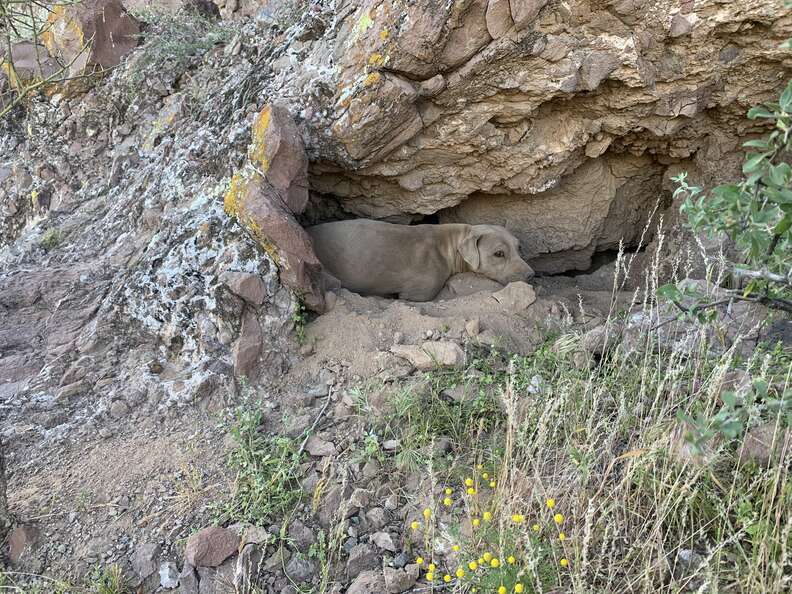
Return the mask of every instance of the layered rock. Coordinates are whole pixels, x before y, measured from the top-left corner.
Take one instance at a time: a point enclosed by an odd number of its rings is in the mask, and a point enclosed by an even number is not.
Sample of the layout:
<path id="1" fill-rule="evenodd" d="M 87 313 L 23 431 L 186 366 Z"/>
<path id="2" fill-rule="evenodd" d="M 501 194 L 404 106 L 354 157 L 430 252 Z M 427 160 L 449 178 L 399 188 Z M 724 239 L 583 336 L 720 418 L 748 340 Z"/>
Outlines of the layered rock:
<path id="1" fill-rule="evenodd" d="M 655 2 L 574 0 L 570 2 L 467 0 L 445 3 L 422 0 L 404 8 L 371 0 L 361 3 L 342 2 L 337 14 L 338 31 L 285 50 L 300 60 L 278 61 L 279 93 L 301 111 L 311 162 L 311 184 L 316 191 L 339 198 L 343 209 L 355 215 L 405 221 L 440 212 L 442 218 L 478 222 L 499 218 L 498 207 L 506 203 L 519 219 L 508 225 L 526 240 L 526 257 L 539 257 L 545 272 L 587 267 L 592 251 L 606 249 L 623 236 L 628 244 L 635 244 L 635 226 L 644 227 L 646 213 L 671 198 L 661 183 L 665 168 L 680 163 L 699 172 L 698 182 L 710 182 L 740 172 L 723 164 L 735 163 L 742 137 L 757 129 L 743 117 L 749 106 L 772 99 L 785 82 L 792 60 L 778 45 L 792 34 L 792 20 L 780 0 L 731 3 L 666 0 Z M 589 196 L 579 182 L 601 165 L 634 178 L 603 187 L 600 179 Z M 567 224 L 582 209 L 594 220 Z M 522 226 L 540 209 L 543 225 Z M 646 162 L 646 170 L 636 170 L 637 156 Z M 562 234 L 579 232 L 582 236 L 559 239 Z M 622 219 L 618 213 L 627 209 L 632 215 Z"/>

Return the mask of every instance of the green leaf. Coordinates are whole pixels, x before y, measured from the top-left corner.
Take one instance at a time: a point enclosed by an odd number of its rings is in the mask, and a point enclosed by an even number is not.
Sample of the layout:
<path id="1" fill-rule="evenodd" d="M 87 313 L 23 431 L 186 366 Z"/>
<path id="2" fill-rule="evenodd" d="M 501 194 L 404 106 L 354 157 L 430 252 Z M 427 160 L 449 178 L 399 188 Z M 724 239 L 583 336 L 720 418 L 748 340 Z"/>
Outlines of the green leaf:
<path id="1" fill-rule="evenodd" d="M 757 106 L 750 109 L 747 114 L 748 119 L 755 120 L 753 119 L 762 118 L 775 119 L 777 116 L 773 112 L 769 111 L 766 107 L 762 106 Z"/>
<path id="2" fill-rule="evenodd" d="M 792 108 L 792 83 L 789 83 L 783 92 L 780 98 L 779 103 L 781 109 L 785 112 L 789 112 Z"/>
<path id="3" fill-rule="evenodd" d="M 679 302 L 683 298 L 683 294 L 675 284 L 669 283 L 658 288 L 657 291 L 658 296 L 666 299 L 670 301 L 674 301 Z"/>
<path id="4" fill-rule="evenodd" d="M 788 231 L 792 228 L 792 215 L 786 214 L 782 219 L 776 226 L 773 231 L 774 235 L 782 235 Z"/>
<path id="5" fill-rule="evenodd" d="M 762 153 L 753 155 L 746 160 L 743 166 L 743 173 L 748 174 L 753 172 L 759 168 L 763 161 L 765 161 L 768 154 L 766 153 Z"/>
<path id="6" fill-rule="evenodd" d="M 756 139 L 745 142 L 742 146 L 745 148 L 757 148 L 765 150 L 768 148 L 768 141 L 765 139 Z"/>

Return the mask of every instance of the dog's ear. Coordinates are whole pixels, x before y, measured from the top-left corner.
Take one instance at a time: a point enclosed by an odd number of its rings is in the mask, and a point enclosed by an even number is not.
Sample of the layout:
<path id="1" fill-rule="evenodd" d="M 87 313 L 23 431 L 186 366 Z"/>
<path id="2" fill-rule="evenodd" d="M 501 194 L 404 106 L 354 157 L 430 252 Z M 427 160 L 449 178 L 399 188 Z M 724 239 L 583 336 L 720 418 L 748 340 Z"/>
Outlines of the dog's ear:
<path id="1" fill-rule="evenodd" d="M 475 232 L 471 229 L 468 235 L 464 238 L 459 247 L 458 250 L 465 262 L 470 266 L 471 270 L 476 271 L 479 269 L 480 263 L 480 256 L 478 246 L 478 241 L 483 234 Z"/>

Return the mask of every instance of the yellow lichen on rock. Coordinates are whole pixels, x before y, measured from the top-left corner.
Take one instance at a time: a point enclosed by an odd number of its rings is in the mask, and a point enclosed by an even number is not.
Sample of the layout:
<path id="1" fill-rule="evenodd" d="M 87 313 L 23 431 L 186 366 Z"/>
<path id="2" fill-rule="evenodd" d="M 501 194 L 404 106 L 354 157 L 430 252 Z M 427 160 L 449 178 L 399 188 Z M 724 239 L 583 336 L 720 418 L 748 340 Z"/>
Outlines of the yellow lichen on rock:
<path id="1" fill-rule="evenodd" d="M 270 164 L 267 155 L 267 145 L 265 140 L 265 136 L 269 127 L 271 119 L 271 106 L 267 105 L 262 109 L 253 125 L 252 132 L 252 141 L 249 150 L 249 156 L 252 161 L 257 164 L 263 173 L 267 172 Z"/>
<path id="2" fill-rule="evenodd" d="M 366 76 L 363 82 L 364 87 L 369 87 L 377 84 L 381 79 L 381 75 L 377 72 L 373 72 Z"/>
<path id="3" fill-rule="evenodd" d="M 382 54 L 378 53 L 374 53 L 369 57 L 368 62 L 369 65 L 379 67 L 385 63 L 385 59 Z"/>

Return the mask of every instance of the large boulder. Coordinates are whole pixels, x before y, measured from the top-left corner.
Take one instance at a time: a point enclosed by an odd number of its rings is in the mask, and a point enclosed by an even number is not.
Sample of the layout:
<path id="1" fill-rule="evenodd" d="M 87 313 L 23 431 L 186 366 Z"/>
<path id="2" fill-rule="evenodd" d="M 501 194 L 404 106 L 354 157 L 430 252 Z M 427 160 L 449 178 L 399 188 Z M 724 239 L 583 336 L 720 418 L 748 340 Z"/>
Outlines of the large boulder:
<path id="1" fill-rule="evenodd" d="M 48 27 L 40 37 L 52 56 L 56 56 L 63 66 L 68 66 L 69 76 L 78 76 L 87 72 L 106 69 L 117 66 L 123 58 L 133 50 L 139 42 L 140 28 L 136 20 L 128 14 L 120 0 L 84 0 L 76 3 L 59 4 L 54 7 L 48 18 Z"/>

